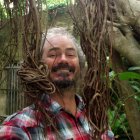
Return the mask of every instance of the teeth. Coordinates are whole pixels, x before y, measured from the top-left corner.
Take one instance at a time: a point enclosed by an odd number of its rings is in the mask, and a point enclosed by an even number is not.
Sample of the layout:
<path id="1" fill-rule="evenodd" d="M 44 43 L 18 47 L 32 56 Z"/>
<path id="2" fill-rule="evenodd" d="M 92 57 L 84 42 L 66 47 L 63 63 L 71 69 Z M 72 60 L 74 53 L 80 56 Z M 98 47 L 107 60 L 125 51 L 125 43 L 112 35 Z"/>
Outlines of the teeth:
<path id="1" fill-rule="evenodd" d="M 69 72 L 69 70 L 67 69 L 62 69 L 57 71 L 64 72 Z"/>

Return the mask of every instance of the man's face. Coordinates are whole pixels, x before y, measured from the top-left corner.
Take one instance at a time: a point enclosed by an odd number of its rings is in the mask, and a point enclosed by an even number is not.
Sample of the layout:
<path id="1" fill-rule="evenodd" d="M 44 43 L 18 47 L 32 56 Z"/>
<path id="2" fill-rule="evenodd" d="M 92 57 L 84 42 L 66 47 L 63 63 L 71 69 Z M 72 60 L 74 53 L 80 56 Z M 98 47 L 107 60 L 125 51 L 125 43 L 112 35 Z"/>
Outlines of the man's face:
<path id="1" fill-rule="evenodd" d="M 80 68 L 79 64 L 79 60 L 78 55 L 76 49 L 72 43 L 67 37 L 63 36 L 55 36 L 57 37 L 50 38 L 48 43 L 48 41 L 45 42 L 43 50 L 43 57 L 42 55 L 43 61 L 46 65 L 47 64 L 50 71 L 50 78 L 54 84 L 55 83 L 59 88 L 67 88 L 72 86 L 75 84 L 75 80 L 77 80 L 77 76 L 79 75 Z"/>

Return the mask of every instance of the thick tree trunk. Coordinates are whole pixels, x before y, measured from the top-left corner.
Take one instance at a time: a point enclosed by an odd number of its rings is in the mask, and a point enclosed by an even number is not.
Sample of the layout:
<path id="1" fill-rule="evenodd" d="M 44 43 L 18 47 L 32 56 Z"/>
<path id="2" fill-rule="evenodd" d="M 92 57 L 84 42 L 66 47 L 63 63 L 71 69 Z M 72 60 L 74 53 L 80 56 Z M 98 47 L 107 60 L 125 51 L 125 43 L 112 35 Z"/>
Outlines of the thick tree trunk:
<path id="1" fill-rule="evenodd" d="M 133 97 L 134 93 L 131 87 L 127 81 L 124 81 L 118 80 L 118 82 L 116 83 L 118 87 L 119 90 L 120 88 L 120 93 L 119 93 L 121 98 L 124 99 L 125 109 L 127 117 L 130 127 L 132 131 L 133 136 L 135 140 L 140 140 L 140 111 L 138 110 L 138 106 L 139 107 L 137 102 Z M 115 51 L 114 50 L 113 57 L 113 68 L 116 72 L 120 72 L 124 71 L 124 68 L 123 68 L 120 55 Z"/>
<path id="2" fill-rule="evenodd" d="M 117 11 L 116 20 L 114 20 L 114 33 L 115 45 L 113 46 L 115 50 L 116 50 L 128 60 L 131 64 L 136 66 L 140 66 L 140 1 L 138 0 L 117 0 L 116 3 L 116 9 Z"/>
<path id="3" fill-rule="evenodd" d="M 117 3 L 118 17 L 120 21 L 120 24 L 124 24 L 130 26 L 135 26 L 135 29 L 136 27 L 138 33 L 140 34 L 140 0 L 117 0 L 116 3 Z"/>
<path id="4" fill-rule="evenodd" d="M 128 61 L 132 63 L 131 64 L 136 66 L 140 66 L 140 46 L 133 36 L 131 31 L 129 29 L 127 30 L 126 28 L 125 32 L 125 36 L 123 35 L 119 29 L 115 28 L 114 29 L 114 33 L 115 31 L 114 36 L 115 34 L 114 38 L 115 42 L 113 48 L 119 52 L 121 54 L 127 59 L 130 60 Z"/>

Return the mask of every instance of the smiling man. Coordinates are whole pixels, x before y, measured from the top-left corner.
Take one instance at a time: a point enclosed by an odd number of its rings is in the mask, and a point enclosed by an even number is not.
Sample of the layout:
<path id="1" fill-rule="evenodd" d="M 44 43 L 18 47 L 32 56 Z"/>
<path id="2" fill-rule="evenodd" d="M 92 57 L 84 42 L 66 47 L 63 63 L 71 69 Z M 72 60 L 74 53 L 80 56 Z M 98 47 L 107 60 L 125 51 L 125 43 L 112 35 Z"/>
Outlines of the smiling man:
<path id="1" fill-rule="evenodd" d="M 34 104 L 26 108 L 21 111 L 14 114 L 9 117 L 3 122 L 3 126 L 0 127 L 0 139 L 7 140 L 92 140 L 92 136 L 90 134 L 91 131 L 86 115 L 85 105 L 81 97 L 77 94 L 76 87 L 81 73 L 84 66 L 84 57 L 81 50 L 74 37 L 67 32 L 64 28 L 53 28 L 48 30 L 47 36 L 45 38 L 45 43 L 44 43 L 42 59 L 43 63 L 47 65 L 49 70 L 49 78 L 56 87 L 56 92 L 50 95 L 45 93 L 40 95 L 40 103 L 43 109 L 47 115 L 45 116 L 48 118 L 47 121 L 44 121 L 45 117 L 43 116 L 41 111 L 36 109 Z M 102 136 L 102 140 L 113 140 L 113 136 L 111 131 L 106 131 Z"/>
<path id="2" fill-rule="evenodd" d="M 75 117 L 76 111 L 75 92 L 75 88 L 76 81 L 80 72 L 79 58 L 78 57 L 77 51 L 72 39 L 69 38 L 67 33 L 67 36 L 61 35 L 61 31 L 58 33 L 54 35 L 56 36 L 50 36 L 49 38 L 49 33 L 47 39 L 47 40 L 44 45 L 43 52 L 43 62 L 48 65 L 48 67 L 50 70 L 50 80 L 53 82 L 57 89 L 57 91 L 53 96 L 52 94 L 52 98 L 56 101 L 68 111 L 74 115 Z"/>

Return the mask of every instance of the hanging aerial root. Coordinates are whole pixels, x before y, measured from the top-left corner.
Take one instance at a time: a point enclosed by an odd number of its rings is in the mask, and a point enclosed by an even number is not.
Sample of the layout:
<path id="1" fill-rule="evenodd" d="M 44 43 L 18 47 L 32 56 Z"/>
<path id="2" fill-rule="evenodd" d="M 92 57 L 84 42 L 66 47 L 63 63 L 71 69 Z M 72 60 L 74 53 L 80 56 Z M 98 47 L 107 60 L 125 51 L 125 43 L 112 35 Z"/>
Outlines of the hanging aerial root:
<path id="1" fill-rule="evenodd" d="M 80 41 L 82 49 L 86 57 L 87 62 L 88 66 L 85 76 L 84 83 L 84 92 L 83 96 L 86 103 L 87 112 L 87 116 L 91 125 L 93 129 L 92 133 L 93 139 L 99 140 L 102 133 L 109 128 L 108 123 L 107 111 L 109 107 L 110 103 L 110 98 L 108 82 L 109 84 L 109 67 L 107 57 L 109 57 L 111 61 L 112 49 L 112 44 L 110 32 L 110 26 L 113 24 L 107 24 L 112 22 L 113 17 L 112 10 L 111 8 L 114 3 L 114 1 L 110 0 L 76 0 L 75 4 L 70 3 L 69 10 L 71 16 L 76 27 L 78 31 L 78 35 L 80 36 Z"/>
<path id="2" fill-rule="evenodd" d="M 27 92 L 31 93 L 31 95 L 36 93 L 38 95 L 39 93 L 42 94 L 41 92 L 45 93 L 52 94 L 55 92 L 55 88 L 53 84 L 52 84 L 48 78 L 48 73 L 42 74 L 40 74 L 40 71 L 33 69 L 29 68 L 25 68 L 22 70 L 21 68 L 18 72 L 18 75 L 20 75 L 20 77 L 24 85 L 26 85 L 28 90 Z M 31 92 L 35 91 L 37 92 L 33 93 Z"/>
<path id="3" fill-rule="evenodd" d="M 24 60 L 22 64 L 20 69 L 18 70 L 18 74 L 21 79 L 25 89 L 24 88 L 26 95 L 27 93 L 29 97 L 34 100 L 36 97 L 36 100 L 41 97 L 41 96 L 43 93 L 52 94 L 55 92 L 55 87 L 48 77 L 49 73 L 47 66 L 42 63 L 42 46 L 44 45 L 42 39 L 42 28 L 41 24 L 42 12 L 42 6 L 41 2 L 43 1 L 36 0 L 38 1 L 32 0 L 25 0 L 27 1 L 19 2 L 17 4 L 17 8 L 21 9 L 20 5 L 24 5 L 23 6 L 24 11 L 22 11 L 23 17 L 21 24 L 22 34 L 22 40 L 23 58 Z"/>

